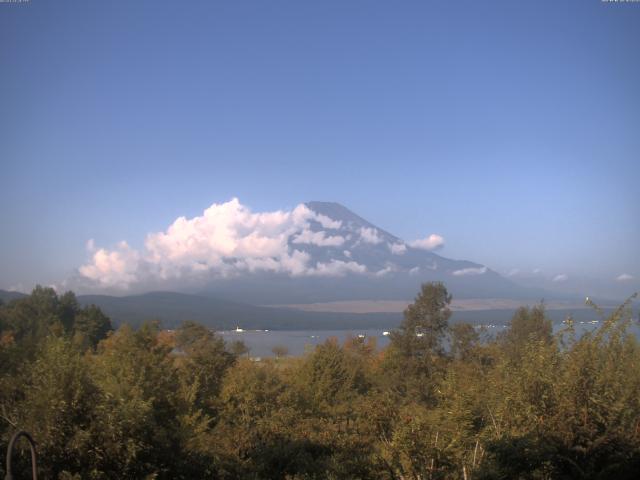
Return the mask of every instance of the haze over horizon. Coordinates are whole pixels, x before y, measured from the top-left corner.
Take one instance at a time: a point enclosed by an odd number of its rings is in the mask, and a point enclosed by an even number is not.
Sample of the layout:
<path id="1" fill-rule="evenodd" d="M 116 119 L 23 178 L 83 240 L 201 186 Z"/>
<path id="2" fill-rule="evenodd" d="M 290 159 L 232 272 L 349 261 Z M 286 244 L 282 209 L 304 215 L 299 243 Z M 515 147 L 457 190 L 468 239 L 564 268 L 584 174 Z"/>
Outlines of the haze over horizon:
<path id="1" fill-rule="evenodd" d="M 409 2 L 405 4 L 265 2 L 161 4 L 142 1 L 123 4 L 33 1 L 18 5 L 0 5 L 0 105 L 1 213 L 4 225 L 0 243 L 0 288 L 28 291 L 35 283 L 62 285 L 79 274 L 105 279 L 109 273 L 93 269 L 96 251 L 132 253 L 122 261 L 162 251 L 161 259 L 176 257 L 166 242 L 170 228 L 181 217 L 195 222 L 208 207 L 239 201 L 222 223 L 233 226 L 247 218 L 241 238 L 250 236 L 256 218 L 269 218 L 288 232 L 285 217 L 308 200 L 336 202 L 408 244 L 438 246 L 438 256 L 479 263 L 521 284 L 568 292 L 591 292 L 620 298 L 640 289 L 640 90 L 640 55 L 619 45 L 640 45 L 640 7 L 599 2 Z M 289 273 L 300 274 L 297 258 L 283 256 Z M 243 258 L 256 260 L 251 248 L 265 248 L 265 244 L 243 245 Z M 307 240 L 332 242 L 327 238 L 309 230 Z M 155 239 L 156 250 L 148 250 L 148 239 Z"/>

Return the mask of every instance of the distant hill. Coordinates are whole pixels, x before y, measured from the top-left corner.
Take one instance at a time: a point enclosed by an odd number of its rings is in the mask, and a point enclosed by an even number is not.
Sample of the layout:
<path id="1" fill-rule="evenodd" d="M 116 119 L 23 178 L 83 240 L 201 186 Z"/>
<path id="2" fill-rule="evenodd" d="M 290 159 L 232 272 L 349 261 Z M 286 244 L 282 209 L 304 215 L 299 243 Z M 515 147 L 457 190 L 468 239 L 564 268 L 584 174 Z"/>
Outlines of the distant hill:
<path id="1" fill-rule="evenodd" d="M 173 328 L 186 320 L 192 320 L 218 330 L 230 330 L 238 326 L 244 329 L 297 330 L 320 330 L 369 329 L 373 328 L 388 329 L 397 327 L 402 319 L 402 313 L 355 313 L 313 312 L 282 308 L 262 307 L 202 296 L 170 292 L 154 292 L 146 294 L 120 297 L 101 295 L 82 295 L 77 298 L 82 305 L 94 304 L 98 306 L 118 325 L 125 323 L 136 326 L 149 319 L 159 319 L 165 328 Z M 451 322 L 463 321 L 477 324 L 508 324 L 516 308 L 502 309 L 467 311 L 453 311 Z M 576 321 L 597 319 L 596 313 L 589 309 L 567 309 L 547 310 L 550 318 L 555 322 L 562 321 L 570 312 Z"/>
<path id="2" fill-rule="evenodd" d="M 186 320 L 192 320 L 217 330 L 230 330 L 239 326 L 244 329 L 295 330 L 354 330 L 379 328 L 387 330 L 398 326 L 402 319 L 402 313 L 348 313 L 303 311 L 290 308 L 277 308 L 257 306 L 210 297 L 172 292 L 153 292 L 145 294 L 128 296 L 81 295 L 77 297 L 81 305 L 96 304 L 112 319 L 115 326 L 127 323 L 135 327 L 147 320 L 155 319 L 160 320 L 164 328 L 174 328 Z M 453 323 L 462 321 L 478 324 L 504 324 L 510 320 L 516 308 L 503 309 L 454 311 L 451 319 Z M 550 318 L 555 322 L 559 322 L 571 313 L 576 321 L 588 321 L 598 318 L 591 309 L 559 308 L 547 311 Z M 0 290 L 0 298 L 4 303 L 26 297 L 25 294 Z M 604 309 L 608 314 L 612 309 L 608 307 Z"/>
<path id="3" fill-rule="evenodd" d="M 1 290 L 0 288 L 0 300 L 4 303 L 6 303 L 12 300 L 22 298 L 26 296 L 26 295 L 20 292 Z"/>
<path id="4" fill-rule="evenodd" d="M 127 323 L 136 326 L 146 320 L 158 318 L 166 328 L 172 328 L 187 320 L 195 321 L 219 330 L 226 330 L 238 327 L 245 329 L 290 329 L 299 330 L 355 328 L 391 328 L 400 322 L 402 315 L 398 313 L 376 313 L 368 314 L 304 312 L 291 309 L 262 307 L 202 296 L 170 292 L 154 292 L 145 294 L 120 297 L 101 295 L 79 295 L 78 300 L 82 305 L 96 304 L 117 324 Z"/>

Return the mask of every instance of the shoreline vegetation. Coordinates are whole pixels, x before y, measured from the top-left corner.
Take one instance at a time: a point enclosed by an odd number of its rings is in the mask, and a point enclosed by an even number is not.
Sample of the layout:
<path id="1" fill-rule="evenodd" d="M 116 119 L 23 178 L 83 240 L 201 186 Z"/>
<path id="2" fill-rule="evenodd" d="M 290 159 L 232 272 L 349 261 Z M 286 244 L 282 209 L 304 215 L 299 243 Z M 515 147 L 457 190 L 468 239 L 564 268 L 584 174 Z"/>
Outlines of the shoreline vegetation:
<path id="1" fill-rule="evenodd" d="M 301 356 L 291 356 L 286 345 L 274 347 L 274 357 L 252 362 L 244 343 L 228 342 L 205 326 L 188 321 L 171 330 L 162 330 L 158 321 L 147 321 L 135 329 L 126 324 L 114 329 L 110 318 L 96 305 L 81 305 L 71 291 L 61 295 L 49 288 L 37 287 L 30 295 L 0 304 L 0 453 L 4 454 L 9 439 L 16 430 L 28 430 L 38 443 L 40 477 L 55 479 L 316 479 L 592 479 L 603 478 L 633 479 L 640 470 L 640 344 L 630 329 L 634 326 L 633 297 L 609 312 L 588 301 L 599 321 L 593 331 L 578 335 L 571 317 L 555 333 L 544 304 L 515 309 L 506 328 L 492 338 L 483 338 L 471 323 L 452 322 L 452 299 L 443 283 L 425 283 L 413 302 L 404 311 L 401 325 L 388 333 L 389 344 L 380 349 L 374 338 L 355 335 L 342 342 L 330 338 Z M 16 479 L 29 476 L 28 454 L 22 444 L 14 462 Z"/>

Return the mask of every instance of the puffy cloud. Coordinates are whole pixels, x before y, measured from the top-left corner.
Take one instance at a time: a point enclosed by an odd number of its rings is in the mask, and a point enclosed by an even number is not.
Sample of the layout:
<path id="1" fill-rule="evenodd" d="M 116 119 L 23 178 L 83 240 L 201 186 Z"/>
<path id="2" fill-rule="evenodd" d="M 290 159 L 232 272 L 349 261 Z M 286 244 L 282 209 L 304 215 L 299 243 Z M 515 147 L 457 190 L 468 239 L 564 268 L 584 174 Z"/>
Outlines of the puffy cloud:
<path id="1" fill-rule="evenodd" d="M 321 224 L 322 227 L 326 229 L 340 229 L 342 226 L 342 221 L 332 219 L 324 215 L 320 214 L 315 214 L 314 220 Z"/>
<path id="2" fill-rule="evenodd" d="M 507 278 L 508 277 L 513 277 L 519 274 L 520 273 L 520 269 L 516 268 L 514 268 L 510 270 L 506 273 Z"/>
<path id="3" fill-rule="evenodd" d="M 416 266 L 417 267 L 414 267 L 409 270 L 409 274 L 412 275 L 416 275 L 420 272 L 420 268 Z"/>
<path id="4" fill-rule="evenodd" d="M 104 287 L 115 287 L 117 286 L 125 288 L 139 279 L 137 275 L 140 259 L 139 253 L 130 248 L 126 242 L 122 241 L 117 246 L 115 250 L 109 251 L 105 249 L 98 249 L 92 254 L 92 262 L 79 268 L 80 274 L 89 279 Z"/>
<path id="5" fill-rule="evenodd" d="M 443 237 L 437 234 L 431 234 L 425 238 L 416 240 L 409 243 L 411 247 L 420 249 L 429 250 L 435 250 L 443 247 L 445 242 Z"/>
<path id="6" fill-rule="evenodd" d="M 377 229 L 373 228 L 365 227 L 361 227 L 359 231 L 361 240 L 366 243 L 375 244 L 380 244 L 383 240 L 379 234 Z"/>
<path id="7" fill-rule="evenodd" d="M 394 244 L 389 243 L 388 245 L 391 252 L 396 255 L 401 255 L 405 253 L 407 249 L 406 245 L 402 243 L 392 243 Z"/>
<path id="8" fill-rule="evenodd" d="M 296 276 L 307 275 L 343 275 L 350 272 L 357 273 L 366 273 L 366 267 L 355 262 L 332 261 L 328 263 L 312 264 L 310 255 L 294 245 L 311 244 L 321 246 L 341 246 L 346 239 L 338 235 L 331 236 L 322 231 L 312 231 L 311 223 L 316 222 L 328 229 L 340 228 L 341 223 L 314 212 L 302 204 L 292 210 L 254 213 L 235 198 L 228 202 L 210 205 L 201 215 L 193 218 L 179 217 L 165 231 L 147 234 L 143 252 L 135 251 L 125 242 L 121 242 L 113 249 L 96 248 L 92 239 L 86 244 L 91 255 L 91 261 L 79 268 L 79 272 L 82 277 L 101 287 L 126 289 L 137 282 L 207 277 L 214 276 L 223 277 L 235 275 L 241 272 L 268 271 Z"/>
<path id="9" fill-rule="evenodd" d="M 350 273 L 363 274 L 367 271 L 365 266 L 353 261 L 346 262 L 339 260 L 332 259 L 330 262 L 324 263 L 318 263 L 315 268 L 311 269 L 307 272 L 308 275 L 317 276 L 343 276 Z"/>
<path id="10" fill-rule="evenodd" d="M 625 273 L 624 273 L 616 277 L 616 281 L 621 282 L 626 282 L 634 280 L 634 278 L 632 275 Z"/>
<path id="11" fill-rule="evenodd" d="M 399 268 L 395 265 L 391 264 L 387 264 L 384 268 L 376 272 L 375 275 L 381 277 L 393 272 L 396 272 Z"/>
<path id="12" fill-rule="evenodd" d="M 457 276 L 465 276 L 480 275 L 485 274 L 488 270 L 486 266 L 485 267 L 471 268 L 467 268 L 456 270 L 452 272 L 452 275 Z"/>
<path id="13" fill-rule="evenodd" d="M 340 246 L 347 240 L 342 236 L 337 235 L 335 236 L 327 236 L 324 231 L 318 231 L 304 230 L 293 238 L 292 242 L 300 244 L 311 244 L 319 246 Z"/>
<path id="14" fill-rule="evenodd" d="M 554 277 L 553 276 L 552 282 L 558 283 L 567 281 L 569 278 L 570 277 L 566 274 L 562 273 L 563 274 L 559 274 Z"/>

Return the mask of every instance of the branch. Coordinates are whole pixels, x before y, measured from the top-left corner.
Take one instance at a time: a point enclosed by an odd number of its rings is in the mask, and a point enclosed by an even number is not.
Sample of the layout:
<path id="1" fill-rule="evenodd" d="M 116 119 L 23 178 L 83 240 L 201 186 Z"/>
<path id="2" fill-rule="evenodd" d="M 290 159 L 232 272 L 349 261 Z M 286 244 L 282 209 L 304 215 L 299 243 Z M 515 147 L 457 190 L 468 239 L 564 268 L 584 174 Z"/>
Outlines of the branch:
<path id="1" fill-rule="evenodd" d="M 0 417 L 6 421 L 12 426 L 15 428 L 19 427 L 18 426 L 17 423 L 13 422 L 7 415 L 5 405 L 3 404 L 1 405 L 2 409 L 2 413 L 0 416 Z"/>

